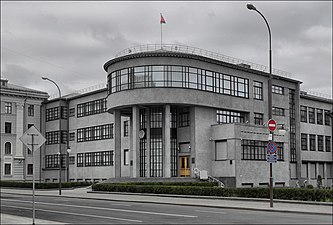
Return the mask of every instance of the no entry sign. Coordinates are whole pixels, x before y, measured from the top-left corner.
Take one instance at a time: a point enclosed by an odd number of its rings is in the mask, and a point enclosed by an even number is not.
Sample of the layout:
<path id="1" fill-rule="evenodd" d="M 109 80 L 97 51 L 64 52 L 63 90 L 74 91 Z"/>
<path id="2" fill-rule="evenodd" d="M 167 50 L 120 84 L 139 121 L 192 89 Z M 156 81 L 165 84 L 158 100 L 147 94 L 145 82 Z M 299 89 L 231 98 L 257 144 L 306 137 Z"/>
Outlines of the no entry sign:
<path id="1" fill-rule="evenodd" d="M 268 129 L 273 132 L 274 131 L 276 130 L 277 124 L 275 120 L 271 119 L 268 121 Z"/>

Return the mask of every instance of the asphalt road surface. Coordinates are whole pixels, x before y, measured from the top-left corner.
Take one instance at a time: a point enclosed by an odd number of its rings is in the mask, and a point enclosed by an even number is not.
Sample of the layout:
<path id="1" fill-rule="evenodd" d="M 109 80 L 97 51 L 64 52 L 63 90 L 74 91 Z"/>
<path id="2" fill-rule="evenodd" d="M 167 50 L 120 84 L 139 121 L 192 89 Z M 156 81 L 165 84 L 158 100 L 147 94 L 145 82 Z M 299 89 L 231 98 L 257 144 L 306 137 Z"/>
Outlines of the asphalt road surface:
<path id="1" fill-rule="evenodd" d="M 75 198 L 35 196 L 36 218 L 70 224 L 169 224 L 332 224 L 332 215 L 319 215 L 295 213 L 286 213 L 248 210 L 216 208 L 210 207 L 185 206 L 161 204 L 98 200 L 92 200 Z M 1 213 L 8 214 L 32 218 L 32 196 L 1 193 Z"/>

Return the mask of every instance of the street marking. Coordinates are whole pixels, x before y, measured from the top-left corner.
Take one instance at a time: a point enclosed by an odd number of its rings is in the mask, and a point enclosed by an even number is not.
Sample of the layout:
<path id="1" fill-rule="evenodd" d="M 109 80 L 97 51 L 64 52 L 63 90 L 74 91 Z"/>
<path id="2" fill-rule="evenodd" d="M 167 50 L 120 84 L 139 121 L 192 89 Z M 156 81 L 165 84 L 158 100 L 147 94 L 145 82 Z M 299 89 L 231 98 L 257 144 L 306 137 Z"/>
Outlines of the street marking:
<path id="1" fill-rule="evenodd" d="M 190 215 L 172 214 L 155 212 L 140 211 L 132 210 L 119 209 L 105 208 L 99 207 L 85 206 L 71 205 L 65 204 L 53 203 L 35 202 L 39 204 L 50 205 L 55 206 L 53 205 L 64 206 L 82 208 L 86 208 L 102 210 L 115 211 L 125 212 L 134 213 L 148 214 L 157 215 L 169 216 L 178 217 L 180 217 L 195 218 L 199 216 L 195 216 Z M 31 201 L 19 200 L 7 199 L 3 199 L 0 201 L 5 201 L 22 202 L 26 202 L 31 203 Z"/>
<path id="2" fill-rule="evenodd" d="M 228 214 L 226 212 L 222 212 L 210 211 L 198 210 L 194 210 L 198 212 L 212 213 L 223 214 Z"/>
<path id="3" fill-rule="evenodd" d="M 84 214 L 78 213 L 74 213 L 58 211 L 51 210 L 37 209 L 39 211 L 49 212 L 63 214 L 73 215 L 80 216 L 93 217 L 97 218 L 110 219 L 126 221 L 131 222 L 138 222 L 140 223 L 144 221 L 128 219 L 113 217 L 102 216 L 94 215 Z M 30 208 L 15 206 L 3 205 L 2 203 L 2 207 L 10 207 L 14 208 L 23 209 L 31 210 L 31 208 Z"/>

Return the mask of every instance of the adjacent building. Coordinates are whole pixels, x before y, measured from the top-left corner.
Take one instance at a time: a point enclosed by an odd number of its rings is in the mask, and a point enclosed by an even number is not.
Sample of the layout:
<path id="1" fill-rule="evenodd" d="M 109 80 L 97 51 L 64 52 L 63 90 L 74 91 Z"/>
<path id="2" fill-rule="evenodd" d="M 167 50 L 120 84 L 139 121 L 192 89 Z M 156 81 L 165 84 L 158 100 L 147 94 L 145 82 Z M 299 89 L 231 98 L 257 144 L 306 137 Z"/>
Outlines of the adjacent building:
<path id="1" fill-rule="evenodd" d="M 0 90 L 1 98 L 1 156 L 1 180 L 32 180 L 32 175 L 35 171 L 36 179 L 40 179 L 42 165 L 41 161 L 43 157 L 40 150 L 34 151 L 35 163 L 34 167 L 32 163 L 32 152 L 25 147 L 19 139 L 24 133 L 28 129 L 33 126 L 40 130 L 42 122 L 41 119 L 42 112 L 41 107 L 42 103 L 49 97 L 47 93 L 15 85 L 8 82 L 8 80 L 1 78 L 1 86 Z"/>
<path id="2" fill-rule="evenodd" d="M 41 180 L 48 182 L 59 182 L 59 144 L 61 148 L 60 160 L 62 168 L 61 172 L 63 181 L 102 181 L 107 179 L 124 177 L 143 178 L 196 177 L 195 171 L 207 171 L 209 175 L 221 180 L 228 187 L 247 187 L 268 186 L 269 176 L 269 164 L 266 160 L 269 132 L 267 128 L 268 114 L 268 74 L 263 66 L 234 59 L 199 49 L 176 45 L 167 45 L 159 49 L 135 47 L 125 50 L 103 65 L 107 75 L 107 87 L 82 94 L 75 94 L 42 102 L 41 128 L 47 140 L 41 149 Z M 285 72 L 274 70 L 272 83 L 273 101 L 273 118 L 278 122 L 278 129 L 274 134 L 274 140 L 277 145 L 277 162 L 273 166 L 274 186 L 294 186 L 298 184 L 317 184 L 318 174 L 322 177 L 324 186 L 332 187 L 332 99 L 317 97 L 300 90 L 301 82 L 285 76 Z M 61 132 L 59 132 L 59 118 L 61 122 Z"/>

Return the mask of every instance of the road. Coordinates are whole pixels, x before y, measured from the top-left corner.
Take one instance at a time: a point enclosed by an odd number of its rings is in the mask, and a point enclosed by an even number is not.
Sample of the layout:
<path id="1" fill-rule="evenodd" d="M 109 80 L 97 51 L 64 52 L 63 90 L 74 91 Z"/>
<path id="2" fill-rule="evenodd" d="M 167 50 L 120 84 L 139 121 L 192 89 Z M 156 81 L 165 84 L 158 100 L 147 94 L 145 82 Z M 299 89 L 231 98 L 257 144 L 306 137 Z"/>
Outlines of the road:
<path id="1" fill-rule="evenodd" d="M 332 220 L 332 215 L 321 215 L 293 213 L 287 213 L 247 210 L 189 206 L 172 205 L 148 203 L 127 202 L 117 201 L 73 198 L 41 196 L 36 196 L 35 200 L 36 212 L 36 218 L 70 224 L 275 224 L 331 224 Z M 1 213 L 21 216 L 32 218 L 32 197 L 27 195 L 20 195 L 5 193 L 1 193 Z"/>

